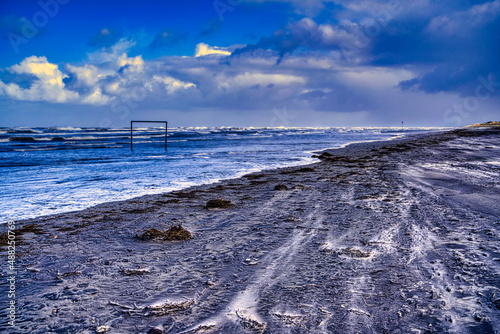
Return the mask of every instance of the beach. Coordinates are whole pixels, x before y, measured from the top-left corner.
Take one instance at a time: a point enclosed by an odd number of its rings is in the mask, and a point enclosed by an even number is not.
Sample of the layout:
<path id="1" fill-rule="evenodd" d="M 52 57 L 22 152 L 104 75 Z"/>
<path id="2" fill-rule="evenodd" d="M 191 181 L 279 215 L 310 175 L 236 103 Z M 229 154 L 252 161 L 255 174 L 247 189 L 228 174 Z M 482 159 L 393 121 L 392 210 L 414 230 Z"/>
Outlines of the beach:
<path id="1" fill-rule="evenodd" d="M 168 152 L 164 147 L 164 128 L 138 128 L 134 130 L 134 149 L 130 150 L 130 130 L 126 128 L 15 128 L 0 128 L 0 177 L 4 180 L 0 205 L 0 225 L 9 219 L 22 220 L 86 209 L 102 203 L 127 200 L 145 195 L 159 194 L 238 177 L 261 170 L 302 165 L 318 161 L 311 157 L 312 152 L 327 148 L 338 147 L 355 142 L 382 140 L 411 133 L 440 131 L 444 128 L 402 128 L 352 127 L 323 128 L 189 127 L 174 127 L 168 129 Z"/>
<path id="2" fill-rule="evenodd" d="M 8 326 L 7 306 L 2 307 L 0 322 L 6 333 L 416 333 L 494 333 L 500 331 L 500 145 L 499 128 L 476 127 L 445 132 L 413 135 L 388 141 L 361 143 L 317 153 L 320 161 L 309 165 L 269 170 L 211 184 L 172 192 L 101 204 L 88 209 L 16 222 L 16 330 Z M 165 230 L 179 224 L 193 235 L 187 240 L 165 240 L 140 238 L 149 229 Z M 221 208 L 206 207 L 210 200 L 225 200 Z M 7 296 L 8 282 L 3 278 L 0 293 Z M 2 276 L 10 276 L 6 267 L 2 267 Z"/>

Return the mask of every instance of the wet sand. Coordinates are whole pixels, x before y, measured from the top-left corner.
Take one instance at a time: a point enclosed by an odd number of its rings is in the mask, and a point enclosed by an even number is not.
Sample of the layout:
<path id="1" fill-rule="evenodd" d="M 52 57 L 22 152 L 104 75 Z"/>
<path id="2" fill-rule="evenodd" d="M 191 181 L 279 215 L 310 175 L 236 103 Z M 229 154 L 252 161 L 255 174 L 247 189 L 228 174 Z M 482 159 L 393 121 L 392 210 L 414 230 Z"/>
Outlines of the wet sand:
<path id="1" fill-rule="evenodd" d="M 17 330 L 9 329 L 4 305 L 0 317 L 0 324 L 6 333 L 403 333 L 500 333 L 500 132 L 498 128 L 471 128 L 444 133 L 423 135 L 383 142 L 356 144 L 322 153 L 320 162 L 306 166 L 267 171 L 207 186 L 101 205 L 82 211 L 17 222 L 20 227 L 34 225 L 18 237 L 17 256 Z M 163 230 L 180 223 L 194 236 L 188 241 L 145 241 L 135 237 L 150 228 Z M 206 202 L 212 199 L 231 200 L 231 207 L 207 210 Z M 2 278 L 1 295 L 7 295 L 6 280 Z M 5 265 L 1 274 L 7 275 Z"/>

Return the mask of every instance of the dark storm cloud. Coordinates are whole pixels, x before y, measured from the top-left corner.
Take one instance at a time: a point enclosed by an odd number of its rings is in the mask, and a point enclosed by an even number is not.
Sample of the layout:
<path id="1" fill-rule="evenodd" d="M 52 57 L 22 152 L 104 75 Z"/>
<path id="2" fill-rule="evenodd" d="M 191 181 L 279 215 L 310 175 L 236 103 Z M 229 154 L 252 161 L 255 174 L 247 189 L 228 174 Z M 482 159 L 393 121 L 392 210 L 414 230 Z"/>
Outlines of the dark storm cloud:
<path id="1" fill-rule="evenodd" d="M 346 3 L 347 8 L 355 6 L 358 11 L 351 11 L 350 17 L 357 17 L 352 20 L 345 19 L 335 24 L 319 24 L 307 18 L 291 23 L 286 27 L 276 31 L 270 36 L 262 37 L 258 43 L 249 45 L 234 52 L 232 57 L 253 53 L 257 50 L 273 50 L 278 56 L 278 64 L 286 56 L 301 50 L 340 51 L 345 59 L 355 58 L 358 65 L 399 67 L 411 65 L 423 72 L 420 76 L 400 82 L 399 87 L 404 90 L 420 90 L 427 93 L 456 92 L 463 94 L 470 94 L 476 86 L 478 77 L 492 73 L 495 77 L 500 78 L 500 13 L 500 0 L 482 1 L 436 2 L 426 7 L 411 7 L 407 3 L 396 1 L 392 10 L 388 10 L 388 5 L 380 2 L 365 3 L 361 1 Z M 416 6 L 419 2 L 414 2 L 411 6 Z"/>
<path id="2" fill-rule="evenodd" d="M 454 91 L 465 95 L 472 93 L 477 84 L 478 77 L 490 74 L 500 78 L 500 36 L 498 32 L 500 28 L 500 1 L 494 1 L 473 6 L 466 10 L 448 15 L 439 16 L 423 21 L 410 23 L 406 22 L 396 22 L 395 24 L 399 29 L 382 34 L 375 40 L 372 54 L 374 58 L 373 65 L 395 66 L 408 64 L 435 67 L 419 76 L 401 83 L 400 87 L 405 90 L 416 89 L 429 93 L 435 93 L 445 91 Z"/>
<path id="3" fill-rule="evenodd" d="M 328 24 L 318 25 L 313 19 L 305 18 L 299 21 L 291 23 L 286 27 L 275 31 L 272 36 L 263 36 L 257 44 L 250 44 L 242 48 L 235 50 L 232 55 L 233 57 L 257 50 L 264 50 L 269 49 L 273 50 L 279 55 L 279 63 L 285 55 L 291 54 L 300 49 L 317 50 L 339 50 L 342 42 L 351 41 L 356 44 L 356 37 L 353 32 L 357 25 L 355 24 L 341 24 L 334 26 Z"/>

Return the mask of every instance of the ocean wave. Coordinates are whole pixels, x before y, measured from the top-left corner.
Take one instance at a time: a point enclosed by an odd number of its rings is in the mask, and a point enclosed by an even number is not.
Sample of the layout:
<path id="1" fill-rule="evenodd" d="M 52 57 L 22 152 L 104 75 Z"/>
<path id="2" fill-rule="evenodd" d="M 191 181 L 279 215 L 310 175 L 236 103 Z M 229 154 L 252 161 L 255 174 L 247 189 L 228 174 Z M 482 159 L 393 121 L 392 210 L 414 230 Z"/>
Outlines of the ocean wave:
<path id="1" fill-rule="evenodd" d="M 63 137 L 59 136 L 54 136 L 56 137 L 31 137 L 34 138 L 36 142 L 56 142 L 63 141 L 67 140 Z"/>
<path id="2" fill-rule="evenodd" d="M 6 130 L 7 133 L 16 134 L 31 134 L 42 133 L 42 131 L 36 130 L 32 128 L 11 128 Z"/>
<path id="3" fill-rule="evenodd" d="M 95 137 L 91 136 L 81 137 L 64 137 L 60 136 L 50 137 L 42 137 L 22 136 L 13 136 L 7 139 L 3 139 L 2 142 L 8 142 L 6 141 L 15 142 L 52 142 L 59 141 L 57 142 L 68 141 L 84 141 L 99 140 L 114 139 L 107 137 Z"/>
<path id="4" fill-rule="evenodd" d="M 188 139 L 188 141 L 210 141 L 214 139 L 212 138 L 191 138 L 193 139 Z"/>
<path id="5" fill-rule="evenodd" d="M 96 140 L 111 139 L 114 137 L 104 137 L 86 136 L 82 137 L 76 136 L 72 137 L 64 137 L 64 140 L 69 141 L 83 141 Z"/>
<path id="6" fill-rule="evenodd" d="M 215 154 L 213 153 L 197 153 L 193 154 L 193 156 L 200 157 L 208 158 L 208 156 Z"/>
<path id="7" fill-rule="evenodd" d="M 151 144 L 149 143 L 154 143 L 153 141 L 137 140 L 137 142 L 134 138 L 133 144 L 135 145 L 136 144 L 147 143 Z M 158 140 L 157 142 L 159 142 Z M 129 142 L 128 144 L 130 144 Z"/>
<path id="8" fill-rule="evenodd" d="M 122 135 L 129 134 L 129 131 L 111 132 L 106 132 L 98 131 L 92 130 L 94 131 L 83 131 L 67 132 L 69 131 L 55 132 L 52 131 L 48 132 L 44 132 L 40 135 L 49 136 L 70 136 L 77 135 L 84 136 L 93 135 L 111 137 Z"/>
<path id="9" fill-rule="evenodd" d="M 123 148 L 125 145 L 102 145 L 90 144 L 86 145 L 82 144 L 77 146 L 45 146 L 37 147 L 35 146 L 19 148 L 14 148 L 11 150 L 7 150 L 7 152 L 23 152 L 46 151 L 63 151 L 68 150 L 70 151 L 75 150 L 86 149 L 84 150 L 93 149 L 102 149 L 119 148 Z"/>
<path id="10" fill-rule="evenodd" d="M 193 137 L 197 137 L 201 136 L 201 134 L 194 132 L 171 132 L 169 133 L 168 134 L 168 138 L 180 138 Z"/>
<path id="11" fill-rule="evenodd" d="M 14 142 L 36 142 L 36 139 L 32 137 L 22 136 L 24 137 L 11 137 L 10 136 L 9 141 Z"/>
<path id="12" fill-rule="evenodd" d="M 62 131 L 82 131 L 82 128 L 76 127 L 66 126 L 68 127 L 55 127 L 47 128 L 51 130 Z"/>
<path id="13" fill-rule="evenodd" d="M 152 135 L 133 135 L 134 139 L 137 138 L 160 138 L 164 139 L 165 137 L 165 135 L 164 134 L 160 135 L 158 134 L 154 134 Z M 130 136 L 126 137 L 130 139 Z"/>
<path id="14" fill-rule="evenodd" d="M 184 129 L 190 131 L 208 130 L 211 128 L 208 127 L 184 127 L 180 129 Z"/>
<path id="15" fill-rule="evenodd" d="M 18 152 L 26 152 L 43 151 L 54 151 L 59 149 L 57 148 L 26 148 L 24 149 L 14 149 L 11 151 Z M 31 166 L 31 164 L 26 165 L 29 166 Z M 35 165 L 37 164 L 32 164 Z"/>
<path id="16" fill-rule="evenodd" d="M 112 129 L 104 128 L 83 128 L 82 131 L 87 132 L 107 132 L 112 131 Z"/>

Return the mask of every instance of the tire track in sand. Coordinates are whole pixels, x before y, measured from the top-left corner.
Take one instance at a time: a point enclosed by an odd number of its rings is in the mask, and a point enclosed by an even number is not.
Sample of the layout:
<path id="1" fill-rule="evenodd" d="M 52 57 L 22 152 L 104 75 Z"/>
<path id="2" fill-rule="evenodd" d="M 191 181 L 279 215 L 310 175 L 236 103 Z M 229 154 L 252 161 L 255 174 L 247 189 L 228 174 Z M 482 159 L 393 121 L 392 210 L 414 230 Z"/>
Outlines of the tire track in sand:
<path id="1" fill-rule="evenodd" d="M 295 233 L 279 247 L 269 253 L 262 259 L 245 288 L 236 292 L 233 298 L 229 301 L 227 305 L 219 314 L 204 321 L 181 333 L 191 333 L 203 329 L 216 331 L 229 322 L 248 330 L 255 332 L 262 333 L 266 327 L 266 322 L 259 312 L 258 308 L 261 301 L 260 297 L 263 292 L 273 286 L 287 276 L 290 269 L 289 264 L 293 262 L 297 253 L 307 245 L 316 234 L 316 229 L 320 228 L 323 217 L 320 208 L 320 204 L 315 204 L 311 211 L 302 219 L 302 224 L 307 229 L 302 229 L 297 233 Z M 283 195 L 281 192 L 276 195 L 261 208 L 261 212 L 267 212 L 272 216 L 276 216 L 276 212 L 284 207 L 279 205 L 280 202 L 289 204 L 288 200 L 291 194 Z M 306 201 L 319 195 L 317 190 L 308 191 Z"/>

